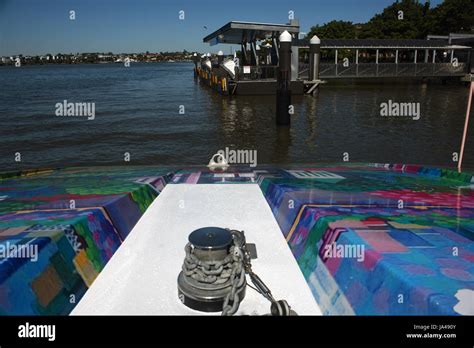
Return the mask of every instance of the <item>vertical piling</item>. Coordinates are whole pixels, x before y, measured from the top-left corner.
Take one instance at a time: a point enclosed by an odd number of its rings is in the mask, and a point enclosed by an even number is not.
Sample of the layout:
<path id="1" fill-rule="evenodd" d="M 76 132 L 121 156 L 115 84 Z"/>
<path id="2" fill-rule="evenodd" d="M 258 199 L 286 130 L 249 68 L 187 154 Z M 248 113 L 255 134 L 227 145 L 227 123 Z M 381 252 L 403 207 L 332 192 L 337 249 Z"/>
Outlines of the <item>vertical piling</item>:
<path id="1" fill-rule="evenodd" d="M 291 80 L 291 49 L 292 35 L 285 30 L 279 37 L 280 44 L 279 49 L 279 63 L 277 79 L 276 104 L 276 121 L 277 125 L 290 125 L 290 112 L 289 108 L 291 104 L 291 90 L 290 86 Z"/>
<path id="2" fill-rule="evenodd" d="M 197 68 L 198 64 L 199 57 L 198 59 L 197 53 L 195 53 L 193 54 L 194 70 L 194 78 L 197 78 L 198 74 Z"/>
<path id="3" fill-rule="evenodd" d="M 320 50 L 321 43 L 320 39 L 315 35 L 311 38 L 310 43 L 310 59 L 309 76 L 309 80 L 314 81 L 319 80 Z"/>

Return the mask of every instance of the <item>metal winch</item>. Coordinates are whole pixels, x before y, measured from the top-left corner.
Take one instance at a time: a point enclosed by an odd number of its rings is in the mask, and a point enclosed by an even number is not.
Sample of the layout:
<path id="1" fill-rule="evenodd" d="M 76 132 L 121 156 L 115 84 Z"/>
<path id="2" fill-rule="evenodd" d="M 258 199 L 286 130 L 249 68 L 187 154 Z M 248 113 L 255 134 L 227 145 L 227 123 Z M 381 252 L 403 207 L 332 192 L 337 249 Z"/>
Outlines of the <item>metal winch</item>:
<path id="1" fill-rule="evenodd" d="M 230 231 L 226 229 L 215 227 L 206 227 L 193 231 L 189 236 L 189 241 L 185 248 L 186 255 L 181 272 L 178 277 L 178 289 L 179 297 L 184 304 L 193 309 L 206 312 L 217 312 L 226 309 L 230 312 L 235 312 L 245 295 L 246 283 L 242 251 L 239 245 L 239 238 L 235 236 L 237 231 Z"/>
<path id="2" fill-rule="evenodd" d="M 186 254 L 182 269 L 178 277 L 178 295 L 183 304 L 195 310 L 206 312 L 217 312 L 222 311 L 222 315 L 232 315 L 236 313 L 242 300 L 245 296 L 247 283 L 246 274 L 250 276 L 251 281 L 255 286 L 254 290 L 261 294 L 271 302 L 271 315 L 291 315 L 296 314 L 284 300 L 276 301 L 268 288 L 258 276 L 251 269 L 251 259 L 257 258 L 255 245 L 246 243 L 244 232 L 216 227 L 205 227 L 193 231 L 189 236 L 185 249 Z"/>

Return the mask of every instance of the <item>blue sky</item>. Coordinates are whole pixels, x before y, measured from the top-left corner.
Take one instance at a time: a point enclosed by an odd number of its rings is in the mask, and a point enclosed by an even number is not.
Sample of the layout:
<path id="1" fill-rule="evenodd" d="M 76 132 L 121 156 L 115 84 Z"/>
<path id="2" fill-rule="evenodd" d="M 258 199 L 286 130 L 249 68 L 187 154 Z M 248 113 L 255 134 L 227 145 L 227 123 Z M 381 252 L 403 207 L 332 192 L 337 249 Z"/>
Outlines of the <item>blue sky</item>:
<path id="1" fill-rule="evenodd" d="M 292 10 L 300 21 L 301 32 L 307 32 L 312 25 L 324 23 L 335 19 L 364 23 L 394 0 L 221 0 L 78 0 L 0 0 L 0 56 L 22 54 L 26 55 L 85 52 L 151 52 L 183 50 L 194 51 L 215 51 L 222 49 L 229 53 L 230 47 L 225 45 L 210 47 L 202 42 L 202 38 L 231 20 L 283 23 L 288 22 L 288 11 Z M 69 10 L 77 12 L 75 21 L 69 20 Z M 185 20 L 179 20 L 179 10 L 185 10 Z M 438 4 L 443 0 L 431 0 L 432 7 Z"/>

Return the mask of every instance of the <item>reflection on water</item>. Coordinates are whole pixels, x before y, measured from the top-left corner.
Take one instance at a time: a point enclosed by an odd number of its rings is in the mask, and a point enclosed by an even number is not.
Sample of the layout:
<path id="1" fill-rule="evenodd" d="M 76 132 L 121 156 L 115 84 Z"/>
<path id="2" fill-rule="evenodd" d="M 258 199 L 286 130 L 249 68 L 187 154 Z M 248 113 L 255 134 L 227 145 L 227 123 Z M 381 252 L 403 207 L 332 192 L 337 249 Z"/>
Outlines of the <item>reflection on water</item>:
<path id="1" fill-rule="evenodd" d="M 122 164 L 124 151 L 131 153 L 131 164 L 179 165 L 206 164 L 213 153 L 226 147 L 258 150 L 258 162 L 282 164 L 295 163 L 341 162 L 343 153 L 348 152 L 352 162 L 402 162 L 456 167 L 451 154 L 459 150 L 467 100 L 468 89 L 457 84 L 423 83 L 403 84 L 386 83 L 356 85 L 350 82 L 331 82 L 322 86 L 315 96 L 293 96 L 292 102 L 295 108 L 291 128 L 275 127 L 275 96 L 249 96 L 223 97 L 194 82 L 191 63 L 164 63 L 159 64 L 135 64 L 129 70 L 117 65 L 50 66 L 25 67 L 21 69 L 1 68 L 0 73 L 5 86 L 9 86 L 0 97 L 1 135 L 0 161 L 1 169 L 16 169 L 21 167 Z M 96 119 L 92 121 L 75 118 L 59 118 L 54 116 L 54 105 L 64 100 L 96 103 Z M 380 103 L 389 101 L 401 102 L 420 102 L 421 120 L 380 116 Z M 465 166 L 474 167 L 474 130 L 471 122 L 465 156 Z M 14 152 L 21 152 L 23 161 L 14 163 Z M 179 105 L 185 105 L 185 115 L 179 114 Z"/>

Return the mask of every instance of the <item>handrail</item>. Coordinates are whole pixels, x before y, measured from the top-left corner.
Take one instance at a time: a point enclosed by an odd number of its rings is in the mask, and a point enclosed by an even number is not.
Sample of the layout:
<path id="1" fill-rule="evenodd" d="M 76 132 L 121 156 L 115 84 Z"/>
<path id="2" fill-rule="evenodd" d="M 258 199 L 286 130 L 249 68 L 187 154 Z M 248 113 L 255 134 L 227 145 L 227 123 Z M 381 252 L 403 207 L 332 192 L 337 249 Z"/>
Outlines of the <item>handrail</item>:
<path id="1" fill-rule="evenodd" d="M 467 72 L 467 64 L 463 63 L 459 63 L 455 65 L 450 63 L 367 63 L 351 64 L 349 65 L 341 63 L 337 64 L 329 63 L 321 63 L 319 76 L 322 78 L 365 77 L 414 77 L 437 76 L 464 76 Z M 302 77 L 306 75 L 301 74 Z"/>

